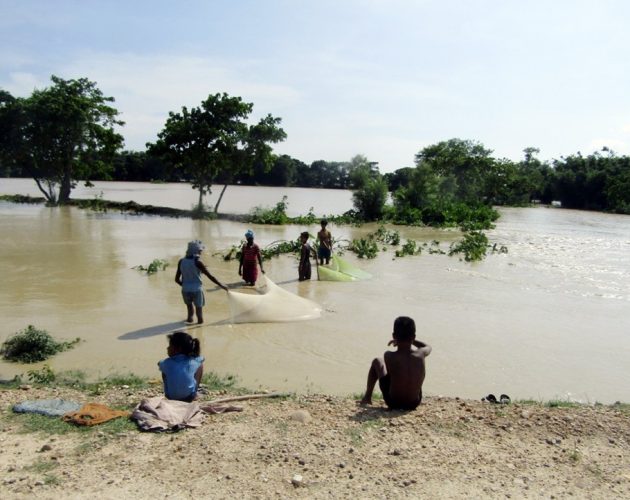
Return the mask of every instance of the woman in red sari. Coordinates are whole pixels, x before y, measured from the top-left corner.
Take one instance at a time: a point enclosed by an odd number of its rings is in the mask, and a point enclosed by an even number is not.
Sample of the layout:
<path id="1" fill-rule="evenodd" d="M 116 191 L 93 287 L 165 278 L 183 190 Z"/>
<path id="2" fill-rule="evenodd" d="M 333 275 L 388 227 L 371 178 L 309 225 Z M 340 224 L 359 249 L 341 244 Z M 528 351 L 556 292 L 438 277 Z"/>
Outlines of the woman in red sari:
<path id="1" fill-rule="evenodd" d="M 258 276 L 258 265 L 260 265 L 260 269 L 263 274 L 265 273 L 263 267 L 260 249 L 257 244 L 254 243 L 254 233 L 250 228 L 245 234 L 246 240 L 246 244 L 242 246 L 239 267 L 239 274 L 248 285 L 254 286 Z"/>

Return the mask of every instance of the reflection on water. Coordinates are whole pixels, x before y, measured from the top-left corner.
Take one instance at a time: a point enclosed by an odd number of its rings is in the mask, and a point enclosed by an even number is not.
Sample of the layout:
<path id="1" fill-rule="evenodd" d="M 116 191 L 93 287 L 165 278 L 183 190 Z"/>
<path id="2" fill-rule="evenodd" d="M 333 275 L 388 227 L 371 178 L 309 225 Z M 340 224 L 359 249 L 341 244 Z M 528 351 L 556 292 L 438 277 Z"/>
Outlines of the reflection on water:
<path id="1" fill-rule="evenodd" d="M 200 238 L 209 246 L 203 258 L 213 274 L 226 283 L 238 283 L 237 262 L 225 262 L 218 254 L 242 240 L 246 226 L 240 223 L 92 213 L 71 208 L 58 209 L 0 203 L 0 259 L 3 281 L 0 290 L 0 341 L 30 324 L 49 330 L 56 338 L 83 338 L 77 348 L 57 355 L 48 362 L 54 370 L 79 369 L 96 376 L 119 371 L 158 376 L 156 362 L 166 355 L 166 334 L 182 327 L 200 338 L 208 370 L 238 375 L 245 386 L 302 391 L 323 391 L 341 394 L 362 391 L 371 358 L 385 350 L 395 316 L 408 315 L 417 319 L 418 337 L 435 347 L 428 363 L 426 393 L 478 398 L 490 392 L 508 394 L 514 398 L 571 398 L 587 401 L 630 401 L 630 315 L 630 239 L 628 217 L 542 208 L 506 210 L 489 239 L 508 246 L 509 254 L 489 256 L 483 263 L 469 264 L 445 256 L 431 255 L 393 259 L 392 251 L 361 263 L 349 253 L 344 258 L 375 276 L 371 280 L 356 282 L 298 282 L 296 257 L 282 256 L 264 264 L 268 274 L 281 288 L 322 305 L 321 319 L 293 323 L 231 324 L 227 294 L 207 281 L 206 325 L 184 326 L 185 308 L 174 280 L 175 266 L 190 239 Z M 255 226 L 257 242 L 263 246 L 277 240 L 295 239 L 302 230 L 317 231 L 317 227 Z M 459 235 L 455 231 L 397 227 L 403 239 L 440 240 L 444 248 Z M 373 231 L 375 227 L 330 226 L 334 237 L 352 239 Z M 164 258 L 171 265 L 165 270 L 149 277 L 131 267 Z M 0 379 L 34 368 L 0 362 Z M 316 205 L 320 193 L 314 189 L 305 202 Z"/>

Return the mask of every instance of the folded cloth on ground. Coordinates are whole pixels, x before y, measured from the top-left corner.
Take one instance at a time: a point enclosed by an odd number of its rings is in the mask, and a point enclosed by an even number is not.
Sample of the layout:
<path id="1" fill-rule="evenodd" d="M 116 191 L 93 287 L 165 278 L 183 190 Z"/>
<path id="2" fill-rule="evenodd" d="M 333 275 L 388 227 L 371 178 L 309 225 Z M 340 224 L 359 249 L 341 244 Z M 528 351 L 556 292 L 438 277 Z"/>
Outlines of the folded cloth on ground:
<path id="1" fill-rule="evenodd" d="M 141 430 L 154 431 L 178 430 L 188 427 L 197 427 L 201 425 L 205 416 L 197 402 L 190 403 L 168 399 L 161 397 L 153 397 L 141 401 L 136 407 L 132 413 L 131 418 L 136 421 Z"/>
<path id="2" fill-rule="evenodd" d="M 13 411 L 17 413 L 34 413 L 49 416 L 59 417 L 69 412 L 76 411 L 81 408 L 81 404 L 74 401 L 59 399 L 51 399 L 49 400 L 30 400 L 19 403 L 13 406 Z"/>
<path id="3" fill-rule="evenodd" d="M 119 417 L 129 417 L 130 413 L 129 411 L 115 410 L 110 408 L 105 405 L 97 403 L 87 403 L 77 411 L 66 413 L 63 417 L 64 421 L 80 425 L 91 426 L 100 424 Z"/>

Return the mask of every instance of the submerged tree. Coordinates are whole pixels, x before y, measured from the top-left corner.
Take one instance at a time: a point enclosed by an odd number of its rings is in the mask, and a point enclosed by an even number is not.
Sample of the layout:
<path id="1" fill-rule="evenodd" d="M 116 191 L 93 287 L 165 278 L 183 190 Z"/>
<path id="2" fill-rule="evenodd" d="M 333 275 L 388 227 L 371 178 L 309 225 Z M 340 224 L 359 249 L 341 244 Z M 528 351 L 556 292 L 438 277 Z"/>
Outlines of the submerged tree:
<path id="1" fill-rule="evenodd" d="M 16 98 L 4 91 L 0 92 L 0 128 L 2 135 L 0 142 L 0 157 L 5 164 L 21 165 L 32 177 L 50 204 L 64 203 L 69 199 L 71 191 L 78 180 L 88 180 L 98 172 L 102 173 L 111 168 L 111 160 L 124 141 L 122 137 L 113 128 L 124 123 L 117 119 L 118 111 L 109 104 L 115 99 L 104 96 L 94 83 L 85 78 L 66 80 L 52 75 L 53 86 L 40 90 L 36 90 L 28 98 Z"/>
<path id="2" fill-rule="evenodd" d="M 255 162 L 270 166 L 273 160 L 270 143 L 276 143 L 286 139 L 286 134 L 279 126 L 281 119 L 268 115 L 254 125 L 249 125 L 244 121 L 249 117 L 254 104 L 243 102 L 240 97 L 230 97 L 227 93 L 211 95 L 197 107 L 189 109 L 183 106 L 181 113 L 171 112 L 155 144 L 147 144 L 150 153 L 162 157 L 187 178 L 191 180 L 194 188 L 199 190 L 198 210 L 203 212 L 203 196 L 211 193 L 212 185 L 217 181 L 225 184 L 214 210 L 216 214 L 227 184 L 233 180 L 237 174 L 251 170 Z"/>

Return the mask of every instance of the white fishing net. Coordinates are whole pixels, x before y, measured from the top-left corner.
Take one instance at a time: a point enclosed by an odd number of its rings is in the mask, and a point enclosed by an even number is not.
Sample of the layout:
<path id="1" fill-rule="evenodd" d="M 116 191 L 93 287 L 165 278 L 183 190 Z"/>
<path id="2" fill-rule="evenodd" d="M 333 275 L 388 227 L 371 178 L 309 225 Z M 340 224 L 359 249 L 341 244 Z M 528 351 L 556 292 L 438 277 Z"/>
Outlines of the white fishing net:
<path id="1" fill-rule="evenodd" d="M 316 303 L 287 291 L 278 286 L 269 278 L 263 275 L 259 285 L 256 289 L 256 293 L 248 293 L 229 290 L 228 295 L 232 323 L 285 322 L 307 320 L 320 317 L 322 308 Z"/>

